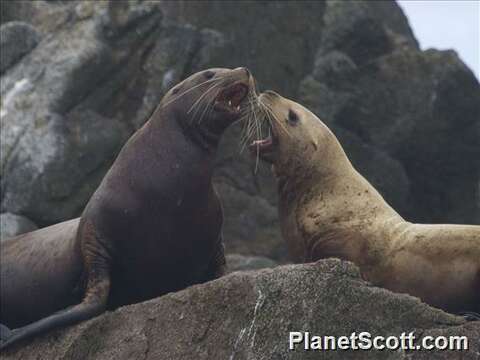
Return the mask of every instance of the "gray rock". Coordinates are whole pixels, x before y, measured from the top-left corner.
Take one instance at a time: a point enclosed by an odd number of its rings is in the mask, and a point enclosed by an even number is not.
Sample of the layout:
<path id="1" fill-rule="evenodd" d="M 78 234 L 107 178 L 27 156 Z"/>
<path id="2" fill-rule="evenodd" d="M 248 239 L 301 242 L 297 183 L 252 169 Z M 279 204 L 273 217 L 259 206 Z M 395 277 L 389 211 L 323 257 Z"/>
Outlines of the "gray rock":
<path id="1" fill-rule="evenodd" d="M 147 359 L 317 359 L 321 357 L 335 359 L 477 359 L 480 345 L 480 322 L 467 323 L 462 319 L 430 307 L 411 296 L 393 293 L 370 285 L 360 279 L 358 269 L 350 263 L 330 259 L 321 262 L 303 265 L 291 265 L 251 272 L 237 272 L 214 281 L 199 285 L 146 302 L 121 308 L 75 326 L 50 333 L 6 351 L 3 355 L 3 359 L 115 359 L 119 360 L 136 358 Z M 289 331 L 307 331 L 314 335 L 349 336 L 353 332 L 368 332 L 375 336 L 387 336 L 413 332 L 419 339 L 428 336 L 467 336 L 469 340 L 469 351 L 402 351 L 304 351 L 297 346 L 293 352 L 288 350 Z"/>
<path id="2" fill-rule="evenodd" d="M 15 21 L 4 24 L 0 28 L 0 73 L 2 73 L 17 62 L 20 58 L 32 50 L 38 43 L 41 37 L 38 31 L 30 25 L 22 22 Z"/>
<path id="3" fill-rule="evenodd" d="M 478 201 L 478 182 L 480 178 L 480 145 L 479 141 L 480 89 L 478 81 L 453 52 L 443 52 L 432 50 L 422 52 L 408 46 L 372 59 L 368 65 L 360 65 L 354 62 L 350 56 L 337 51 L 326 54 L 320 50 L 317 56 L 316 66 L 311 76 L 305 78 L 301 86 L 301 100 L 310 107 L 330 126 L 348 130 L 371 147 L 385 153 L 396 162 L 400 163 L 409 181 L 403 181 L 402 196 L 407 196 L 404 200 L 408 205 L 403 212 L 410 221 L 426 222 L 480 223 Z M 388 185 L 382 192 L 386 198 L 403 207 L 394 197 L 398 187 Z M 365 173 L 367 178 L 381 177 L 381 171 L 389 168 L 383 165 L 369 168 L 376 174 Z M 366 166 L 359 165 L 361 173 Z"/>
<path id="4" fill-rule="evenodd" d="M 256 270 L 267 268 L 271 268 L 276 267 L 278 263 L 268 258 L 259 256 L 248 256 L 237 254 L 227 254 L 226 257 L 227 268 L 227 272 L 229 273 L 237 271 Z"/>
<path id="5" fill-rule="evenodd" d="M 78 216 L 110 165 L 116 154 L 131 134 L 146 121 L 170 86 L 189 74 L 195 66 L 208 66 L 209 56 L 213 56 L 225 43 L 222 34 L 212 31 L 199 31 L 187 25 L 164 24 L 156 2 L 132 2 L 86 3 L 76 2 L 76 11 L 82 15 L 74 18 L 68 26 L 59 26 L 54 33 L 47 36 L 41 44 L 2 76 L 1 86 L 2 102 L 0 123 L 2 134 L 0 166 L 2 170 L 1 182 L 2 186 L 1 211 L 25 214 L 40 225 L 44 226 Z"/>
<path id="6" fill-rule="evenodd" d="M 37 229 L 37 226 L 30 220 L 26 217 L 10 213 L 2 213 L 0 216 L 0 241 L 21 234 L 32 231 Z"/>
<path id="7" fill-rule="evenodd" d="M 226 246 L 226 250 L 230 253 L 237 253 L 245 255 L 252 255 L 268 257 L 274 259 L 284 261 L 288 259 L 286 245 L 281 236 L 277 213 L 277 208 L 271 204 L 261 196 L 253 195 L 249 195 L 235 187 L 223 182 L 216 181 L 216 187 L 222 196 L 222 200 L 224 211 L 224 239 Z"/>
<path id="8" fill-rule="evenodd" d="M 135 128 L 140 128 L 159 103 L 164 93 L 186 77 L 202 69 L 214 66 L 217 55 L 229 44 L 221 33 L 214 31 L 200 31 L 189 25 L 179 25 L 174 23 L 165 25 L 161 30 L 161 35 L 157 38 L 149 51 L 148 57 L 144 59 L 143 68 L 147 82 L 143 90 L 143 101 L 137 112 L 130 121 Z M 132 89 L 131 97 L 139 96 L 133 92 L 139 89 Z"/>
<path id="9" fill-rule="evenodd" d="M 88 110 L 84 110 L 75 114 L 71 114 L 68 119 L 72 123 L 67 123 L 65 117 L 52 113 L 43 114 L 39 113 L 24 117 L 25 123 L 18 122 L 18 126 L 25 126 L 17 138 L 11 137 L 1 145 L 5 152 L 3 172 L 5 172 L 1 179 L 4 192 L 2 198 L 2 210 L 24 213 L 42 225 L 60 221 L 67 217 L 74 217 L 82 211 L 86 200 L 96 188 L 103 175 L 109 167 L 112 156 L 120 147 L 125 139 L 124 131 L 120 124 L 111 119 L 102 117 Z M 12 134 L 16 128 L 5 126 L 5 134 Z M 6 115 L 6 121 L 17 121 Z"/>
<path id="10" fill-rule="evenodd" d="M 324 14 L 325 2 L 318 1 L 292 2 L 280 1 L 276 2 L 236 1 L 202 1 L 198 2 L 182 1 L 169 1 L 162 8 L 168 18 L 183 23 L 188 23 L 200 28 L 214 29 L 223 33 L 234 45 L 222 59 L 221 65 L 229 67 L 247 66 L 255 75 L 260 85 L 265 88 L 273 88 L 289 96 L 293 95 L 297 92 L 298 82 L 307 74 L 312 62 L 318 39 L 322 32 L 323 25 L 320 20 Z"/>
<path id="11" fill-rule="evenodd" d="M 73 19 L 75 6 L 79 1 L 53 1 L 37 0 L 33 1 L 27 0 L 17 0 L 13 1 L 0 1 L 0 18 L 2 25 L 11 21 L 25 21 L 29 23 L 44 34 L 54 32 Z M 97 8 L 104 4 L 97 4 Z"/>
<path id="12" fill-rule="evenodd" d="M 323 20 L 325 29 L 321 39 L 320 53 L 326 53 L 336 50 L 346 54 L 359 66 L 363 66 L 373 59 L 389 53 L 399 45 L 415 48 L 419 47 L 410 29 L 406 18 L 398 6 L 394 2 L 344 1 L 328 0 Z"/>
<path id="13" fill-rule="evenodd" d="M 354 2 L 328 1 L 324 17 L 325 29 L 315 58 L 313 71 L 301 81 L 299 93 L 301 102 L 311 109 L 333 129 L 340 129 L 340 139 L 357 168 L 375 185 L 389 202 L 411 221 L 431 223 L 469 223 L 480 224 L 479 188 L 480 176 L 480 121 L 480 87 L 477 79 L 452 51 L 420 51 L 404 17 L 388 2 Z M 352 140 L 342 139 L 341 131 L 356 135 L 355 141 L 365 145 L 352 147 Z M 380 162 L 369 160 L 367 152 L 383 153 Z M 387 178 L 386 184 L 377 182 Z"/>

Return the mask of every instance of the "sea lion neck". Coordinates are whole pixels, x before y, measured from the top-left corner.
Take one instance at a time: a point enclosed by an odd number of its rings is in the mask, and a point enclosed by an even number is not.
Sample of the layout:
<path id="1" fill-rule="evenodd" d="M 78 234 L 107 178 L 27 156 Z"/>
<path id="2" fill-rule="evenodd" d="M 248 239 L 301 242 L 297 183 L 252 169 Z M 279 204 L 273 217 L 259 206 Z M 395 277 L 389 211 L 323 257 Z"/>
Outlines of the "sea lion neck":
<path id="1" fill-rule="evenodd" d="M 350 176 L 355 170 L 350 162 L 341 145 L 332 133 L 328 132 L 319 139 L 316 147 L 295 157 L 286 158 L 285 161 L 280 160 L 274 164 L 274 172 L 280 184 L 292 183 L 294 178 L 297 186 L 309 187 L 314 186 L 323 186 L 324 183 L 330 183 L 342 178 Z M 288 156 L 293 156 L 293 152 Z"/>
<path id="2" fill-rule="evenodd" d="M 311 153 L 310 157 L 297 167 L 290 165 L 287 172 L 275 170 L 278 181 L 278 190 L 282 206 L 289 206 L 310 201 L 319 201 L 316 197 L 307 194 L 321 194 L 322 202 L 338 204 L 343 203 L 340 207 L 332 206 L 325 216 L 337 218 L 336 211 L 343 212 L 343 205 L 354 202 L 359 198 L 364 199 L 371 199 L 377 206 L 376 210 L 384 214 L 389 214 L 393 217 L 401 218 L 382 197 L 374 187 L 357 171 L 348 158 L 343 148 L 332 132 L 328 131 L 323 134 L 317 151 Z M 366 207 L 364 211 L 370 211 Z M 358 207 L 364 209 L 363 205 Z"/>
<path id="3" fill-rule="evenodd" d="M 202 123 L 192 120 L 192 118 L 188 116 L 184 116 L 176 115 L 172 120 L 180 127 L 187 138 L 193 143 L 201 149 L 206 152 L 211 153 L 216 153 L 220 140 L 221 134 L 217 134 L 210 131 L 206 125 L 207 119 L 203 119 Z"/>
<path id="4" fill-rule="evenodd" d="M 171 112 L 166 109 L 161 109 L 155 116 L 159 120 L 152 119 L 152 127 L 164 130 L 168 128 L 171 131 L 177 130 L 182 133 L 184 137 L 190 141 L 195 146 L 207 153 L 211 154 L 215 154 L 220 140 L 221 135 L 215 134 L 211 132 L 204 126 L 191 120 L 188 116 L 184 116 Z"/>

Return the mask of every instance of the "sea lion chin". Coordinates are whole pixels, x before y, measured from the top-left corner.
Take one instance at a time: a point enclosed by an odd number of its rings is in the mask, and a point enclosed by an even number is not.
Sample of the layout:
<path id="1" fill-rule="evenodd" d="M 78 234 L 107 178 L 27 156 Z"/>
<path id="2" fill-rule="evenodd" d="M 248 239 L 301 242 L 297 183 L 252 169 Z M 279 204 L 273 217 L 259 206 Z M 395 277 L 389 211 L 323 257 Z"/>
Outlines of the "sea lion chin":
<path id="1" fill-rule="evenodd" d="M 279 204 L 279 214 L 283 237 L 287 243 L 291 257 L 296 262 L 308 262 L 330 257 L 336 257 L 354 262 L 358 266 L 364 278 L 379 286 L 398 292 L 411 294 L 434 306 L 455 313 L 480 312 L 480 226 L 440 224 L 436 225 L 416 224 L 406 221 L 388 204 L 371 184 L 355 170 L 336 137 L 324 123 L 305 107 L 269 90 L 259 96 L 259 103 L 263 108 L 271 131 L 267 138 L 254 141 L 250 147 L 252 152 L 273 165 L 278 182 Z"/>
<path id="2" fill-rule="evenodd" d="M 229 69 L 213 68 L 192 75 L 168 91 L 151 117 L 126 143 L 83 211 L 81 217 L 9 239 L 1 243 L 1 295 L 0 321 L 15 330 L 1 326 L 1 348 L 57 327 L 69 325 L 95 316 L 108 309 L 149 299 L 221 276 L 224 270 L 225 262 L 221 231 L 223 216 L 220 200 L 212 184 L 214 157 L 220 138 L 227 127 L 241 118 L 246 106 L 246 100 L 255 90 L 253 77 L 246 68 Z"/>

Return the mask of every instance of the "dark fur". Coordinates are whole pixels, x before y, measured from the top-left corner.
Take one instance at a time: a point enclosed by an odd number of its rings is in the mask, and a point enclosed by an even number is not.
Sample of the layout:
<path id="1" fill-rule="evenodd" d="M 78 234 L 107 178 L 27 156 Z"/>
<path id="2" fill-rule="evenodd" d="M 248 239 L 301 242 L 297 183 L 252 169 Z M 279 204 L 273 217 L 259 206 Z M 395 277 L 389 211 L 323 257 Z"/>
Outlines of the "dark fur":
<path id="1" fill-rule="evenodd" d="M 253 81 L 247 69 L 240 68 L 235 70 L 213 69 L 193 75 L 167 93 L 159 107 L 146 124 L 130 138 L 88 203 L 80 219 L 72 220 L 10 239 L 2 243 L 0 321 L 10 327 L 20 327 L 10 332 L 5 326 L 1 328 L 2 348 L 27 337 L 96 316 L 107 309 L 152 298 L 221 276 L 225 265 L 221 232 L 223 218 L 221 204 L 212 184 L 213 161 L 220 136 L 239 116 L 213 110 L 202 118 L 194 111 L 189 112 L 193 104 L 212 85 L 206 83 L 188 93 L 184 92 L 212 77 L 221 77 L 223 82 L 219 90 L 240 81 L 251 89 Z M 205 104 L 212 98 L 207 96 L 201 101 Z"/>

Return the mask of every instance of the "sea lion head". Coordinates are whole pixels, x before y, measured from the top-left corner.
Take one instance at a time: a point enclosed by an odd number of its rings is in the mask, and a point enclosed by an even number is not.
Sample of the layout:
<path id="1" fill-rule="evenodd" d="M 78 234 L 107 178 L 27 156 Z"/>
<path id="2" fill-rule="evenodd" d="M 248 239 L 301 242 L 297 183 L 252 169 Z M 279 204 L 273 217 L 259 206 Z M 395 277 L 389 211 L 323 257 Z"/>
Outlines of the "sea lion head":
<path id="1" fill-rule="evenodd" d="M 213 68 L 195 73 L 170 89 L 165 95 L 160 104 L 160 108 L 167 109 L 180 123 L 187 132 L 191 133 L 205 144 L 216 144 L 226 128 L 246 114 L 250 106 L 247 100 L 251 96 L 255 96 L 255 81 L 248 68 L 240 67 L 235 69 L 219 68 Z"/>
<path id="2" fill-rule="evenodd" d="M 273 164 L 274 172 L 278 175 L 298 176 L 320 171 L 329 172 L 329 166 L 333 164 L 338 152 L 342 151 L 335 137 L 324 123 L 312 112 L 300 104 L 285 98 L 273 91 L 267 90 L 258 97 L 258 105 L 262 109 L 269 129 L 267 138 L 256 140 L 249 146 L 252 153 L 257 155 L 263 160 Z"/>

